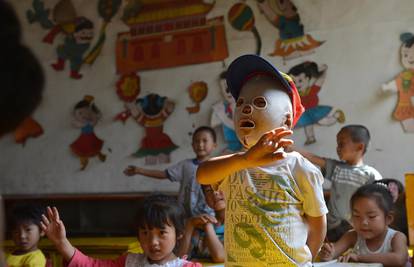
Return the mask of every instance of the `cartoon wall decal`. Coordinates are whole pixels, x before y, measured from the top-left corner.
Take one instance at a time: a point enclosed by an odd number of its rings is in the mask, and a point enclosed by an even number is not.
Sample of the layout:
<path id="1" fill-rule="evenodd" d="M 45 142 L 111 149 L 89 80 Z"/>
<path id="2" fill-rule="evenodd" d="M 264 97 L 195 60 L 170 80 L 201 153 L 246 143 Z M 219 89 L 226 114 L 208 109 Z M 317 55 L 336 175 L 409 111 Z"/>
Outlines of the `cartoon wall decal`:
<path id="1" fill-rule="evenodd" d="M 212 107 L 212 111 L 210 123 L 211 127 L 215 128 L 216 127 L 221 126 L 222 128 L 224 139 L 227 145 L 226 149 L 222 153 L 226 154 L 239 151 L 242 149 L 242 145 L 239 140 L 235 132 L 233 119 L 233 115 L 235 110 L 235 103 L 234 99 L 229 91 L 227 87 L 225 77 L 227 76 L 225 71 L 219 75 L 219 87 L 223 96 L 223 100 L 216 103 Z"/>
<path id="2" fill-rule="evenodd" d="M 94 97 L 89 95 L 85 95 L 84 98 L 75 105 L 73 111 L 73 126 L 81 129 L 81 133 L 79 137 L 70 145 L 72 152 L 79 158 L 81 166 L 81 170 L 83 170 L 87 167 L 90 158 L 97 156 L 100 161 L 104 162 L 106 159 L 106 155 L 101 152 L 103 145 L 104 141 L 97 137 L 94 132 L 94 128 L 98 122 L 102 115 L 100 111 L 94 102 Z"/>
<path id="3" fill-rule="evenodd" d="M 44 132 L 42 127 L 36 120 L 31 117 L 28 117 L 18 126 L 14 132 L 14 136 L 15 142 L 20 144 L 25 145 L 27 139 L 31 137 L 35 138 L 43 134 Z"/>
<path id="4" fill-rule="evenodd" d="M 116 42 L 116 65 L 118 74 L 127 74 L 140 70 L 155 69 L 223 60 L 228 57 L 228 53 L 224 25 L 222 17 L 206 18 L 216 1 L 192 0 L 150 1 L 130 0 L 125 7 L 122 18 L 125 24 L 131 29 L 127 32 L 119 33 Z"/>
<path id="5" fill-rule="evenodd" d="M 141 141 L 141 145 L 137 152 L 132 155 L 145 158 L 145 164 L 150 165 L 161 163 L 166 163 L 170 162 L 170 153 L 176 149 L 177 147 L 166 133 L 163 132 L 163 125 L 165 121 L 170 115 L 173 112 L 175 104 L 166 97 L 163 97 L 157 94 L 149 94 L 142 98 L 138 98 L 135 103 L 127 103 L 126 105 L 130 113 L 138 124 L 145 128 L 145 135 Z"/>
<path id="6" fill-rule="evenodd" d="M 100 31 L 100 34 L 97 42 L 85 58 L 84 62 L 88 64 L 93 64 L 96 59 L 100 54 L 106 39 L 106 29 L 111 20 L 118 11 L 121 4 L 123 0 L 99 0 L 98 5 L 98 12 L 103 21 Z"/>
<path id="7" fill-rule="evenodd" d="M 63 42 L 58 44 L 56 50 L 57 54 L 57 58 L 56 62 L 50 65 L 57 71 L 64 70 L 66 61 L 70 66 L 70 77 L 74 79 L 78 79 L 82 78 L 82 74 L 80 74 L 80 70 L 83 64 L 93 64 L 96 59 L 99 55 L 101 51 L 106 38 L 105 30 L 108 24 L 118 10 L 121 4 L 122 0 L 99 0 L 98 5 L 98 12 L 103 20 L 98 40 L 91 50 L 86 54 L 90 47 L 94 36 L 94 24 L 87 18 L 78 15 L 71 0 L 59 0 L 57 4 L 53 7 L 52 14 L 53 20 L 49 19 L 50 10 L 45 8 L 43 1 L 39 0 L 33 0 L 32 5 L 33 9 L 27 11 L 26 15 L 30 23 L 39 22 L 42 28 L 49 30 L 42 42 L 53 44 L 57 35 L 64 34 Z"/>
<path id="8" fill-rule="evenodd" d="M 45 8 L 44 3 L 40 0 L 33 0 L 32 4 L 33 10 L 27 10 L 26 15 L 30 24 L 32 24 L 36 22 L 39 22 L 42 27 L 42 28 L 47 29 L 53 28 L 54 24 L 49 18 L 50 9 Z"/>
<path id="9" fill-rule="evenodd" d="M 191 99 L 195 104 L 195 106 L 189 107 L 186 108 L 189 113 L 198 113 L 200 110 L 200 104 L 206 97 L 208 93 L 208 88 L 207 83 L 206 83 L 202 81 L 196 81 L 198 82 L 194 82 L 188 87 L 189 95 Z"/>
<path id="10" fill-rule="evenodd" d="M 272 56 L 279 56 L 286 60 L 295 58 L 312 53 L 315 49 L 325 42 L 316 40 L 310 35 L 304 33 L 304 27 L 300 20 L 300 17 L 295 6 L 291 0 L 260 0 L 258 3 L 259 8 L 269 21 L 273 25 L 279 30 L 279 39 L 277 39 L 274 52 L 269 55 Z"/>
<path id="11" fill-rule="evenodd" d="M 237 3 L 232 6 L 228 12 L 228 19 L 233 28 L 239 31 L 251 31 L 255 37 L 256 43 L 256 54 L 260 56 L 262 43 L 261 38 L 255 26 L 255 20 L 253 12 L 251 8 L 247 4 L 243 3 Z"/>
<path id="12" fill-rule="evenodd" d="M 382 85 L 382 90 L 398 93 L 398 101 L 393 113 L 393 119 L 400 121 L 404 131 L 410 133 L 414 133 L 414 34 L 406 32 L 400 35 L 400 39 L 402 43 L 400 49 L 401 63 L 404 68 L 404 70 L 397 75 L 394 79 L 389 82 Z"/>
<path id="13" fill-rule="evenodd" d="M 117 91 L 116 89 L 117 94 L 122 101 L 126 102 L 130 102 L 135 101 L 140 92 L 140 80 L 139 76 L 134 73 L 132 73 L 128 75 L 123 75 L 118 81 L 116 84 Z"/>
<path id="14" fill-rule="evenodd" d="M 291 68 L 288 73 L 294 80 L 301 98 L 302 104 L 305 108 L 305 111 L 300 118 L 295 127 L 304 127 L 306 137 L 305 146 L 316 142 L 316 139 L 313 126 L 316 125 L 329 126 L 335 124 L 336 122 L 343 123 L 345 122 L 345 115 L 343 111 L 339 109 L 333 110 L 332 106 L 323 105 L 319 105 L 319 101 L 318 94 L 325 80 L 328 67 L 324 64 L 319 67 L 315 62 L 306 61 Z"/>

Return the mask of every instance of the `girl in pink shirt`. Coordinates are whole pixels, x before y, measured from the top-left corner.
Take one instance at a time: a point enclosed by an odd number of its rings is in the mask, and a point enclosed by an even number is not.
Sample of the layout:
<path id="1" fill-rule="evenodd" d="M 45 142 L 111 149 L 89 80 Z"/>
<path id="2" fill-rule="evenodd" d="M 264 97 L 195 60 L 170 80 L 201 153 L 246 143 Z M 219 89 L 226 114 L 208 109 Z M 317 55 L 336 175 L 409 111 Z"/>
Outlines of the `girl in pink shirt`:
<path id="1" fill-rule="evenodd" d="M 137 221 L 138 233 L 138 239 L 144 252 L 143 254 L 127 253 L 114 260 L 102 259 L 96 259 L 86 256 L 70 244 L 66 236 L 65 226 L 59 217 L 58 209 L 54 208 L 47 207 L 47 217 L 43 215 L 41 227 L 51 241 L 62 255 L 68 267 L 163 267 L 201 267 L 200 263 L 194 263 L 177 257 L 173 251 L 177 242 L 182 236 L 185 221 L 184 218 L 183 210 L 174 199 L 161 195 L 154 195 L 144 199 L 138 211 Z"/>

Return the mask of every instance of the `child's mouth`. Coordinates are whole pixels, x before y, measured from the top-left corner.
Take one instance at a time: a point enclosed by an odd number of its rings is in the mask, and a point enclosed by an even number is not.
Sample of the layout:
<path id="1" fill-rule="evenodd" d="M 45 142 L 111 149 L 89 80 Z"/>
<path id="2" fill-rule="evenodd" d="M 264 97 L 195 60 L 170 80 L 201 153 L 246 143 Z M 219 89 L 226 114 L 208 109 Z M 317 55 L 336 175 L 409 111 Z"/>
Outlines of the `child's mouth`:
<path id="1" fill-rule="evenodd" d="M 251 129 L 255 127 L 255 122 L 251 120 L 247 119 L 242 119 L 244 120 L 241 120 L 239 124 L 241 129 Z"/>

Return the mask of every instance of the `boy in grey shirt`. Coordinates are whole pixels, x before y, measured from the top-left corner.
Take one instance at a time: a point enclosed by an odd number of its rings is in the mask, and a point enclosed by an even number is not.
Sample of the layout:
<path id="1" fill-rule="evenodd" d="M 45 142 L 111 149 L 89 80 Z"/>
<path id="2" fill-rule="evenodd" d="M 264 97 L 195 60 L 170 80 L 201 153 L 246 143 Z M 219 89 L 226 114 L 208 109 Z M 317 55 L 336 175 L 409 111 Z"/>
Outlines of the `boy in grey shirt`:
<path id="1" fill-rule="evenodd" d="M 367 128 L 361 125 L 346 125 L 337 133 L 337 153 L 341 161 L 320 157 L 302 149 L 293 148 L 313 163 L 321 168 L 325 178 L 331 181 L 330 197 L 328 203 L 328 211 L 327 220 L 328 228 L 327 237 L 330 242 L 335 242 L 347 231 L 351 228 L 349 221 L 351 213 L 349 202 L 352 195 L 359 187 L 365 184 L 382 179 L 381 174 L 373 167 L 364 164 L 363 158 L 367 150 L 370 139 L 370 134 Z"/>

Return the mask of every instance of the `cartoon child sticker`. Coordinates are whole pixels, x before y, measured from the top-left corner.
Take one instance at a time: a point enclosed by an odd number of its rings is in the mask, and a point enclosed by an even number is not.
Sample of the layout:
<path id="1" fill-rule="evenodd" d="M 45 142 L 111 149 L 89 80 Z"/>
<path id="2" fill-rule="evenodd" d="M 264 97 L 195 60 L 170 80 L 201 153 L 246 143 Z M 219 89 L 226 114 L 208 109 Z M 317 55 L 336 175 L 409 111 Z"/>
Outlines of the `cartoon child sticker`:
<path id="1" fill-rule="evenodd" d="M 274 52 L 269 55 L 274 56 L 279 56 L 286 60 L 313 53 L 314 49 L 320 46 L 323 42 L 315 40 L 311 35 L 304 33 L 304 27 L 300 20 L 300 17 L 294 4 L 289 0 L 259 0 L 258 3 L 259 8 L 266 17 L 279 31 L 279 38 L 276 43 Z"/>
<path id="2" fill-rule="evenodd" d="M 404 132 L 414 133 L 414 35 L 411 33 L 404 33 L 399 36 L 402 43 L 400 50 L 401 56 L 401 63 L 405 69 L 397 75 L 394 79 L 389 82 L 382 85 L 382 90 L 398 93 L 398 101 L 393 113 L 393 118 L 401 122 Z"/>
<path id="3" fill-rule="evenodd" d="M 304 127 L 306 137 L 305 146 L 316 142 L 313 125 L 318 124 L 318 125 L 329 126 L 334 124 L 337 122 L 341 123 L 345 122 L 345 116 L 342 110 L 338 109 L 332 112 L 333 108 L 331 106 L 323 105 L 319 105 L 319 101 L 318 94 L 325 80 L 327 72 L 327 65 L 321 65 L 318 69 L 318 65 L 314 62 L 307 61 L 293 67 L 289 70 L 288 74 L 293 77 L 301 98 L 302 104 L 305 108 L 305 111 L 297 123 L 296 127 Z"/>
<path id="4" fill-rule="evenodd" d="M 211 127 L 215 128 L 221 125 L 223 131 L 224 139 L 227 144 L 226 150 L 222 152 L 225 154 L 239 151 L 243 148 L 235 132 L 234 127 L 233 116 L 235 109 L 235 103 L 234 99 L 228 89 L 226 83 L 226 72 L 222 72 L 219 77 L 219 85 L 223 98 L 224 99 L 216 103 L 212 107 L 212 111 L 210 123 Z"/>
<path id="5" fill-rule="evenodd" d="M 70 77 L 74 79 L 78 79 L 83 78 L 79 71 L 83 63 L 83 56 L 85 52 L 89 49 L 94 33 L 93 28 L 94 30 L 93 24 L 90 20 L 84 17 L 77 17 L 73 23 L 74 32 L 67 32 L 64 41 L 64 43 L 59 45 L 56 50 L 58 55 L 57 62 L 51 65 L 56 71 L 60 71 L 64 69 L 65 62 L 66 60 L 70 62 Z"/>
<path id="6" fill-rule="evenodd" d="M 168 135 L 163 132 L 163 126 L 164 122 L 174 110 L 174 103 L 166 97 L 162 97 L 157 94 L 149 94 L 142 98 L 138 98 L 135 103 L 127 103 L 126 106 L 131 114 L 138 124 L 145 127 L 145 135 L 141 142 L 141 147 L 133 155 L 137 157 L 145 157 L 145 165 L 151 165 L 159 163 L 168 163 L 170 160 L 170 153 L 177 148 Z"/>
<path id="7" fill-rule="evenodd" d="M 73 125 L 78 128 L 81 128 L 81 135 L 69 146 L 74 154 L 79 157 L 81 166 L 81 170 L 84 170 L 88 164 L 90 158 L 98 156 L 99 160 L 103 162 L 106 160 L 106 155 L 101 152 L 104 143 L 101 139 L 96 136 L 94 132 L 94 128 L 101 117 L 101 113 L 97 107 L 94 103 L 94 97 L 89 95 L 85 95 L 84 99 L 78 102 L 75 106 L 73 112 L 73 118 L 74 116 Z"/>

